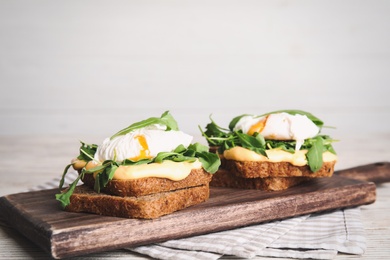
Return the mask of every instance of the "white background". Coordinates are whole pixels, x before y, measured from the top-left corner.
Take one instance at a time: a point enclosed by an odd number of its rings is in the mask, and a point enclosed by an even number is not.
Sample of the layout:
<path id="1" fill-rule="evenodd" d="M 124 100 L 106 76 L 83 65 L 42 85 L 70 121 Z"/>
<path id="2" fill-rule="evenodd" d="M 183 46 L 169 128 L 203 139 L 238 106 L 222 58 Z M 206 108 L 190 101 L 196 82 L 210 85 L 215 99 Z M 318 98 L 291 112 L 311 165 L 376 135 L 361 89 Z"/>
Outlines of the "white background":
<path id="1" fill-rule="evenodd" d="M 336 129 L 329 132 L 335 137 L 352 133 L 364 136 L 369 133 L 373 138 L 390 136 L 389 84 L 390 80 L 390 1 L 321 1 L 87 1 L 37 1 L 1 0 L 0 7 L 0 135 L 62 135 L 75 134 L 84 139 L 90 134 L 106 136 L 136 121 L 170 110 L 184 132 L 199 135 L 198 125 L 204 126 L 208 122 L 210 113 L 218 124 L 227 125 L 231 118 L 242 113 L 258 114 L 281 109 L 303 109 L 311 112 Z"/>

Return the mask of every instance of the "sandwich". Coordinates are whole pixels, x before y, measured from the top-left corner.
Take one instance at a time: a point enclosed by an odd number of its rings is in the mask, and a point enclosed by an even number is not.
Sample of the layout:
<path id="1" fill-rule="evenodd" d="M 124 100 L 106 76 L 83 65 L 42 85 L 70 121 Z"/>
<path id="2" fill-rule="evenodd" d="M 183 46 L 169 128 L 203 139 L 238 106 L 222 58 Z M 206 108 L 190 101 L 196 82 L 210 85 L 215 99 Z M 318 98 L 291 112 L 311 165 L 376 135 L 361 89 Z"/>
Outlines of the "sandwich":
<path id="1" fill-rule="evenodd" d="M 80 152 L 65 168 L 59 186 L 61 192 L 55 196 L 66 211 L 75 212 L 84 212 L 117 217 L 151 219 L 174 212 L 205 201 L 209 198 L 209 184 L 212 174 L 216 172 L 220 164 L 220 158 L 214 153 L 210 153 L 208 147 L 199 143 L 192 143 L 193 137 L 179 130 L 177 122 L 167 110 L 159 117 L 152 117 L 130 125 L 103 141 L 101 145 L 81 143 Z M 63 189 L 65 177 L 71 167 L 78 172 L 78 176 L 67 188 Z M 83 185 L 77 185 L 81 181 Z"/>
<path id="2" fill-rule="evenodd" d="M 331 177 L 338 158 L 332 144 L 335 140 L 326 135 L 320 134 L 324 124 L 322 120 L 307 112 L 299 110 L 281 110 L 259 115 L 244 114 L 233 118 L 227 128 L 220 127 L 210 117 L 211 121 L 206 127 L 205 132 L 200 128 L 209 145 L 211 151 L 217 153 L 221 159 L 221 165 L 219 169 L 213 176 L 210 186 L 223 187 L 257 189 L 272 191 L 283 190 L 314 178 Z"/>

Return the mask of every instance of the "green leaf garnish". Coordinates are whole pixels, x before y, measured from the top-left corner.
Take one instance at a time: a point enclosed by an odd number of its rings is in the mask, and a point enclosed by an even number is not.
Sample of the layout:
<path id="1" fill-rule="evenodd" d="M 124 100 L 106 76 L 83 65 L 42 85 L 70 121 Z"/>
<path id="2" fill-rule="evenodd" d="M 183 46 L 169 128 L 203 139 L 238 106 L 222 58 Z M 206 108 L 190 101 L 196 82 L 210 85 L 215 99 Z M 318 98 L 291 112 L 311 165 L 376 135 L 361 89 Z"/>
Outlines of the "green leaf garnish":
<path id="1" fill-rule="evenodd" d="M 96 152 L 98 146 L 95 144 L 87 144 L 81 141 L 81 146 L 79 150 L 80 152 L 79 157 L 78 155 L 77 159 L 82 160 L 86 162 L 93 160 L 94 155 Z"/>
<path id="2" fill-rule="evenodd" d="M 127 127 L 121 130 L 112 136 L 111 136 L 110 140 L 118 136 L 123 135 L 124 135 L 137 129 L 143 128 L 152 125 L 158 124 L 166 126 L 166 131 L 174 130 L 178 130 L 178 125 L 176 121 L 169 112 L 170 111 L 167 111 L 162 114 L 160 118 L 154 117 L 153 117 L 134 123 Z"/>
<path id="3" fill-rule="evenodd" d="M 59 187 L 59 189 L 63 189 L 62 188 L 64 184 L 65 176 L 67 173 L 69 169 L 72 165 L 73 164 L 68 164 L 65 168 L 63 172 L 62 176 L 60 180 Z"/>
<path id="4" fill-rule="evenodd" d="M 320 136 L 316 136 L 318 137 L 313 138 L 311 142 L 312 144 L 307 153 L 306 156 L 308 163 L 309 166 L 312 172 L 314 172 L 318 171 L 321 167 L 323 163 L 323 151 L 324 149 L 323 140 Z"/>
<path id="5" fill-rule="evenodd" d="M 102 166 L 91 169 L 88 171 L 84 171 L 87 173 L 94 174 L 92 173 L 98 172 L 97 173 L 95 177 L 95 181 L 94 190 L 99 193 L 101 189 L 105 187 L 109 181 L 113 178 L 115 172 L 118 167 L 118 165 L 116 162 L 111 160 L 106 160 L 108 161 L 103 162 Z"/>
<path id="6" fill-rule="evenodd" d="M 210 173 L 214 173 L 218 170 L 221 163 L 219 157 L 216 153 L 202 152 L 198 154 L 199 158 L 199 160 L 202 164 L 202 165 L 205 170 L 206 171 Z"/>
<path id="7" fill-rule="evenodd" d="M 56 199 L 61 202 L 61 205 L 64 209 L 69 203 L 70 205 L 70 198 L 73 193 L 75 188 L 76 188 L 78 181 L 85 175 L 81 174 L 80 174 L 73 183 L 71 183 L 68 189 L 63 192 L 60 193 L 55 195 Z"/>

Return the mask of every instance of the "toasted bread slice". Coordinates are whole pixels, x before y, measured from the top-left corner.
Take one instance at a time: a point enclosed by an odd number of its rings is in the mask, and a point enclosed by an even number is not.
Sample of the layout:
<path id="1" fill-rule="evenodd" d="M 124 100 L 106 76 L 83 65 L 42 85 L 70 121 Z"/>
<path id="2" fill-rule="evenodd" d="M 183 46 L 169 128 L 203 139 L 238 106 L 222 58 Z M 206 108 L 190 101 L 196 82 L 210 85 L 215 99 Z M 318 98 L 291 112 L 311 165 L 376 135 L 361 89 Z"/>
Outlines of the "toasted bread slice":
<path id="1" fill-rule="evenodd" d="M 111 180 L 102 191 L 109 194 L 125 197 L 126 196 L 141 196 L 163 192 L 186 188 L 189 187 L 193 187 L 207 184 L 211 181 L 212 175 L 202 168 L 200 169 L 193 169 L 189 175 L 185 179 L 178 181 L 174 181 L 169 179 L 163 178 L 158 178 L 152 177 L 128 180 Z M 91 174 L 85 174 L 83 180 L 84 184 L 92 188 L 94 187 L 95 179 Z"/>
<path id="2" fill-rule="evenodd" d="M 209 185 L 203 185 L 190 188 L 186 188 L 178 190 L 137 197 L 123 197 L 110 195 L 102 193 L 97 193 L 86 185 L 81 185 L 76 188 L 70 199 L 70 203 L 65 209 L 66 211 L 75 212 L 83 212 L 92 213 L 100 215 L 129 218 L 152 219 L 171 213 L 202 202 L 209 198 Z"/>
<path id="3" fill-rule="evenodd" d="M 229 160 L 222 158 L 222 167 L 238 177 L 247 178 L 254 178 L 277 177 L 307 177 L 311 178 L 326 177 L 331 177 L 333 174 L 336 161 L 324 162 L 322 166 L 318 171 L 314 172 L 311 171 L 308 165 L 302 166 L 295 166 L 288 162 L 276 162 L 278 163 L 270 162 L 244 161 Z"/>
<path id="4" fill-rule="evenodd" d="M 311 178 L 305 177 L 276 177 L 254 178 L 247 178 L 239 177 L 227 170 L 223 169 L 219 169 L 213 176 L 210 186 L 217 187 L 223 187 L 243 189 L 255 189 L 269 191 L 277 191 L 284 190 L 310 179 Z"/>

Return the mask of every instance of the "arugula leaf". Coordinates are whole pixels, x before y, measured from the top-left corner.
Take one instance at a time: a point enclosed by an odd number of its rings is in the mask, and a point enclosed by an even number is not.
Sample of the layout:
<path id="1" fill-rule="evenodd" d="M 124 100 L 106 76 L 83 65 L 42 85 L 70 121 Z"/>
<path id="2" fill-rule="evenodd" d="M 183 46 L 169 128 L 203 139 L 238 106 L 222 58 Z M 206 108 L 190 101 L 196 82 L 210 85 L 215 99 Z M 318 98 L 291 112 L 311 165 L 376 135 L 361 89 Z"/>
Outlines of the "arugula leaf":
<path id="1" fill-rule="evenodd" d="M 295 149 L 296 141 L 289 141 L 271 140 L 266 140 L 266 147 L 269 149 L 280 149 L 291 153 L 295 153 Z"/>
<path id="2" fill-rule="evenodd" d="M 202 135 L 206 140 L 210 147 L 211 146 L 218 146 L 221 150 L 223 146 L 226 146 L 226 142 L 227 142 L 233 138 L 229 133 L 221 131 L 218 127 L 218 126 L 213 122 L 206 125 L 206 131 L 203 131 L 199 125 L 198 127 Z"/>
<path id="3" fill-rule="evenodd" d="M 263 135 L 262 135 L 257 132 L 255 132 L 253 136 L 261 143 L 259 144 L 263 147 L 266 147 L 266 141 Z"/>
<path id="4" fill-rule="evenodd" d="M 263 155 L 266 156 L 265 147 L 264 145 L 259 138 L 242 133 L 241 129 L 240 131 L 236 131 L 234 132 L 238 137 L 240 142 L 240 146 L 247 149 Z"/>
<path id="5" fill-rule="evenodd" d="M 178 130 L 178 125 L 176 121 L 170 113 L 169 115 L 169 111 L 165 111 L 161 116 L 160 118 L 154 117 L 149 118 L 132 124 L 129 126 L 121 130 L 112 136 L 111 136 L 110 140 L 118 136 L 127 134 L 128 133 L 137 129 L 138 129 L 152 125 L 156 124 L 160 124 L 165 126 L 167 127 L 166 131 L 173 130 Z"/>
<path id="6" fill-rule="evenodd" d="M 118 167 L 118 164 L 115 162 L 111 160 L 108 160 L 104 162 L 102 166 L 103 166 L 102 170 L 98 171 L 97 175 L 95 177 L 95 181 L 94 190 L 98 192 L 99 193 L 102 187 L 103 189 L 107 184 L 113 178 L 114 174 Z"/>
<path id="7" fill-rule="evenodd" d="M 70 185 L 68 189 L 63 192 L 60 193 L 55 195 L 56 199 L 61 202 L 61 205 L 64 209 L 69 203 L 70 205 L 70 198 L 73 193 L 75 188 L 76 188 L 78 181 L 85 175 L 82 173 L 80 174 L 79 174 L 75 181 Z"/>
<path id="8" fill-rule="evenodd" d="M 314 172 L 318 171 L 321 167 L 323 163 L 323 158 L 322 156 L 324 148 L 322 136 L 316 136 L 318 137 L 312 139 L 312 145 L 308 150 L 306 156 L 308 163 L 309 166 L 312 172 Z"/>
<path id="9" fill-rule="evenodd" d="M 229 131 L 229 129 L 226 129 L 219 126 L 214 122 L 210 114 L 210 117 L 209 117 L 211 121 L 206 127 L 206 131 L 204 133 L 200 125 L 198 127 L 202 134 L 207 140 L 210 145 L 218 146 L 222 144 L 223 142 L 228 136 L 226 132 L 227 131 Z M 212 136 L 213 137 L 212 139 L 208 139 L 208 136 Z"/>
<path id="10" fill-rule="evenodd" d="M 158 153 L 154 160 L 154 162 L 158 163 L 162 163 L 163 161 L 168 159 L 174 161 L 185 161 L 186 159 L 181 153 L 171 152 L 161 152 L 159 153 Z M 195 162 L 195 159 L 194 160 Z"/>
<path id="11" fill-rule="evenodd" d="M 133 161 L 129 159 L 126 159 L 122 161 L 121 165 L 126 166 L 133 165 L 137 165 L 150 163 L 153 161 L 150 159 L 142 159 L 138 161 Z"/>
<path id="12" fill-rule="evenodd" d="M 62 188 L 64 184 L 65 176 L 67 173 L 69 169 L 72 165 L 73 164 L 68 164 L 65 168 L 63 172 L 62 176 L 60 180 L 59 187 L 59 189 L 63 189 Z"/>
<path id="13" fill-rule="evenodd" d="M 93 144 L 87 144 L 81 141 L 80 140 L 81 145 L 79 149 L 79 155 L 77 158 L 78 160 L 82 160 L 86 162 L 85 166 L 89 161 L 93 160 L 94 154 L 95 154 L 97 149 L 97 145 Z M 56 194 L 56 199 L 61 202 L 62 207 L 66 207 L 70 202 L 70 197 L 74 190 L 79 180 L 84 176 L 84 172 L 80 173 L 82 174 L 79 174 L 75 181 L 71 183 L 69 187 L 63 192 L 59 194 Z M 64 184 L 65 177 L 68 171 L 73 164 L 68 164 L 65 168 L 61 177 L 59 185 L 59 189 L 62 189 Z"/>
<path id="14" fill-rule="evenodd" d="M 202 164 L 202 166 L 205 170 L 206 171 L 210 173 L 214 173 L 218 170 L 221 163 L 219 156 L 215 153 L 203 152 L 198 154 L 199 158 L 199 160 Z"/>
<path id="15" fill-rule="evenodd" d="M 97 174 L 95 177 L 94 190 L 99 193 L 100 193 L 101 188 L 105 187 L 103 185 L 103 181 L 100 176 L 102 175 Z"/>
<path id="16" fill-rule="evenodd" d="M 187 155 L 189 151 L 193 151 L 195 152 L 193 156 L 197 157 L 200 161 L 202 163 L 202 167 L 208 172 L 213 174 L 217 171 L 221 163 L 219 156 L 217 154 L 209 152 L 209 151 L 208 147 L 199 143 L 195 143 L 190 145 L 189 146 L 186 153 Z"/>
<path id="17" fill-rule="evenodd" d="M 210 151 L 208 147 L 197 142 L 197 143 L 190 144 L 188 147 L 188 150 L 193 150 L 199 153 L 206 152 Z"/>
<path id="18" fill-rule="evenodd" d="M 219 156 L 213 153 L 208 152 L 208 147 L 199 143 L 195 143 L 190 145 L 184 150 L 182 145 L 178 146 L 173 152 L 160 152 L 155 158 L 153 162 L 160 163 L 164 160 L 171 160 L 177 162 L 184 162 L 182 161 L 194 162 L 197 158 L 202 163 L 202 167 L 209 173 L 215 173 L 219 167 L 220 163 Z"/>
<path id="19" fill-rule="evenodd" d="M 77 159 L 82 160 L 86 162 L 93 160 L 94 155 L 96 152 L 98 146 L 95 144 L 87 144 L 81 141 L 80 140 L 81 145 L 80 150 L 79 148 L 80 153 Z"/>

